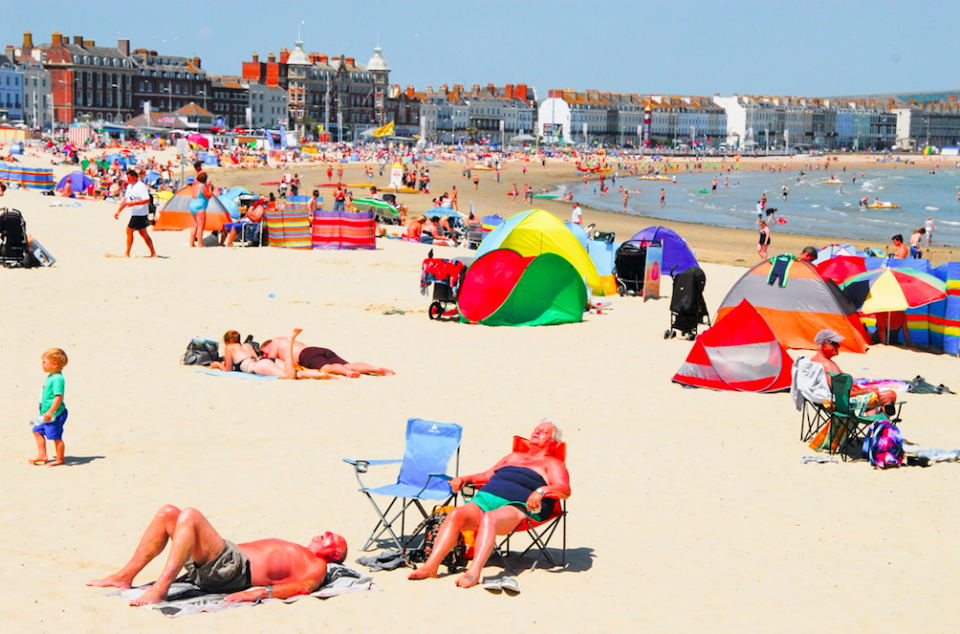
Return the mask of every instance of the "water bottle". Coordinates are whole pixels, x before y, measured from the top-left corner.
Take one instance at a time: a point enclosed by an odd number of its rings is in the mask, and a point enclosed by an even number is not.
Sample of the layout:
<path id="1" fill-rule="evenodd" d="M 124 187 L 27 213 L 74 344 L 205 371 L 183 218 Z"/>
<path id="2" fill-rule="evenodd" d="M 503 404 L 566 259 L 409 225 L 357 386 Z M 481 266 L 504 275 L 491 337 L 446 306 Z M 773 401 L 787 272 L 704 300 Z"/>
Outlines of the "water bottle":
<path id="1" fill-rule="evenodd" d="M 33 427 L 44 424 L 45 423 L 44 419 L 42 415 L 39 415 L 33 419 L 29 423 L 31 427 Z"/>

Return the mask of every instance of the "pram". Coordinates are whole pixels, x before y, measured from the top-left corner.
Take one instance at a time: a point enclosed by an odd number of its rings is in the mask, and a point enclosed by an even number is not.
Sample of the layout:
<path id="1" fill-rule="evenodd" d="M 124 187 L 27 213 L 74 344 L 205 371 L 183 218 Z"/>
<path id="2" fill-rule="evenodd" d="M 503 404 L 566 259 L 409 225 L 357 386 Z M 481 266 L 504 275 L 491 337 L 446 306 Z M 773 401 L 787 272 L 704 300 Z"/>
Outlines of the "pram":
<path id="1" fill-rule="evenodd" d="M 4 208 L 0 214 L 0 261 L 6 268 L 21 267 L 28 268 L 32 260 L 27 247 L 28 239 L 25 222 L 20 211 Z"/>
<path id="2" fill-rule="evenodd" d="M 656 241 L 641 240 L 636 242 L 632 241 L 625 242 L 618 248 L 615 256 L 614 271 L 616 277 L 618 294 L 622 296 L 626 294 L 631 296 L 642 295 L 643 291 L 646 262 L 646 256 L 647 248 L 651 246 L 660 246 L 660 242 Z"/>
<path id="3" fill-rule="evenodd" d="M 676 275 L 671 271 L 673 279 L 673 291 L 670 304 L 671 320 L 671 328 L 664 333 L 664 339 L 675 337 L 677 331 L 691 340 L 696 339 L 699 325 L 705 322 L 708 326 L 712 326 L 703 294 L 706 282 L 706 276 L 701 268 L 693 266 Z"/>
<path id="4" fill-rule="evenodd" d="M 433 301 L 430 305 L 428 315 L 431 320 L 437 320 L 444 317 L 452 317 L 459 314 L 456 305 L 460 288 L 468 266 L 474 258 L 459 258 L 452 260 L 433 258 L 433 250 L 423 262 L 421 276 L 421 293 L 425 296 L 431 283 L 433 284 Z M 452 309 L 448 309 L 449 303 L 454 305 Z"/>

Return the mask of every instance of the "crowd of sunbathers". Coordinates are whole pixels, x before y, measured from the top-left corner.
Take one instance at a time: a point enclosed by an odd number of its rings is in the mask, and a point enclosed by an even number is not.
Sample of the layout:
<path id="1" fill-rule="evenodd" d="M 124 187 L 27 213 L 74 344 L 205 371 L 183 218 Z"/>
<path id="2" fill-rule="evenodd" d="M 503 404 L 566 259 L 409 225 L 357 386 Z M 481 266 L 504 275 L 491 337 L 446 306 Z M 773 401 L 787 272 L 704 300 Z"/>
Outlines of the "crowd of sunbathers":
<path id="1" fill-rule="evenodd" d="M 274 376 L 284 379 L 335 379 L 341 377 L 356 378 L 363 374 L 383 376 L 393 375 L 395 371 L 361 362 L 348 362 L 329 349 L 309 346 L 296 340 L 302 329 L 294 329 L 288 337 L 278 337 L 265 341 L 257 347 L 252 341 L 252 336 L 241 342 L 241 334 L 235 330 L 229 330 L 224 334 L 223 341 L 225 345 L 223 362 L 212 362 L 211 368 L 223 371 L 232 371 L 267 376 Z"/>

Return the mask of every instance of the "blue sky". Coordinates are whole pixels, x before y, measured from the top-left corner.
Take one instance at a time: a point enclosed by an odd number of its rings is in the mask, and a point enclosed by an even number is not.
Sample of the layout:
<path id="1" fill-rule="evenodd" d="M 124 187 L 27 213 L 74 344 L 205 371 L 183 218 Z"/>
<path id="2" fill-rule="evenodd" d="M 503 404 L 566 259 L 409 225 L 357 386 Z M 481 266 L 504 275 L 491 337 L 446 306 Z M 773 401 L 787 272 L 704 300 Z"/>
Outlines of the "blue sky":
<path id="1" fill-rule="evenodd" d="M 114 44 L 119 37 L 130 38 L 133 48 L 148 48 L 163 53 L 202 57 L 204 68 L 215 74 L 239 75 L 241 61 L 293 46 L 300 22 L 306 50 L 337 57 L 342 53 L 366 64 L 379 37 L 391 70 L 391 83 L 417 86 L 525 83 L 536 87 L 542 99 L 551 88 L 593 89 L 626 92 L 705 95 L 738 93 L 818 96 L 953 89 L 960 74 L 960 57 L 950 51 L 960 17 L 959 1 L 815 0 L 595 1 L 486 0 L 475 2 L 421 0 L 344 2 L 288 0 L 270 3 L 249 0 L 188 2 L 177 0 L 145 3 L 102 0 L 94 3 L 56 0 L 35 4 L 43 10 L 23 10 L 27 3 L 0 0 L 2 44 L 20 44 L 23 30 L 32 30 L 35 42 L 48 42 L 54 30 L 95 40 L 98 45 Z M 161 13 L 141 7 L 163 7 Z"/>

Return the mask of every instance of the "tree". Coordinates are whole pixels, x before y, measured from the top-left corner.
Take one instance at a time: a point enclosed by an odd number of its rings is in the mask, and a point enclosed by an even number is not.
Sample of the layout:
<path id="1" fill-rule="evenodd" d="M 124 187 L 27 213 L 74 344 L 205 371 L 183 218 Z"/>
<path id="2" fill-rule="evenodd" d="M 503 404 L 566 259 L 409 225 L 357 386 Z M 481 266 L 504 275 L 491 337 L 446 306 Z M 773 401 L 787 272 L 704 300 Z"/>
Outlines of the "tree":
<path id="1" fill-rule="evenodd" d="M 298 125 L 302 126 L 303 130 L 303 134 L 306 136 L 312 136 L 316 130 L 317 126 L 317 121 L 313 117 L 309 115 L 305 115 L 297 121 Z"/>
<path id="2" fill-rule="evenodd" d="M 475 136 L 478 132 L 478 128 L 474 126 L 467 126 L 466 131 L 471 138 L 471 139 L 475 141 Z"/>

